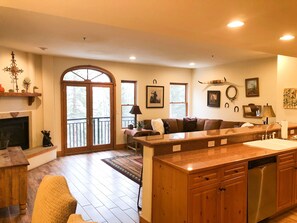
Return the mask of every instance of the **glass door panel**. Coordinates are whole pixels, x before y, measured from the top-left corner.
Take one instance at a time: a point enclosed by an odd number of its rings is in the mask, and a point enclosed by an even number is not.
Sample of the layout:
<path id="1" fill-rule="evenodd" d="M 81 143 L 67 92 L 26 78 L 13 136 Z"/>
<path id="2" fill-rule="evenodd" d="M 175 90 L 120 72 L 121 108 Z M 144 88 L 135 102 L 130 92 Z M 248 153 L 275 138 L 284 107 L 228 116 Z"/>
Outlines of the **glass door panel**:
<path id="1" fill-rule="evenodd" d="M 111 142 L 111 109 L 110 111 L 111 105 L 111 96 L 110 87 L 101 87 L 93 86 L 92 89 L 92 126 L 93 146 L 110 144 Z"/>
<path id="2" fill-rule="evenodd" d="M 87 90 L 85 86 L 66 86 L 66 95 L 67 127 L 67 149 L 82 147 L 87 147 Z"/>

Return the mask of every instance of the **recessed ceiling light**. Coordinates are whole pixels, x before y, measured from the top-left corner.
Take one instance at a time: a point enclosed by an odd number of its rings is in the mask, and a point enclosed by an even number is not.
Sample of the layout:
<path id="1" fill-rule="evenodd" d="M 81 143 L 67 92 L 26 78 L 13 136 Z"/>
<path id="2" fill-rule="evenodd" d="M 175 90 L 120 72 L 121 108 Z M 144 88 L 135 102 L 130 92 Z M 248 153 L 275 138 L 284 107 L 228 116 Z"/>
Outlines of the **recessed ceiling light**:
<path id="1" fill-rule="evenodd" d="M 188 64 L 191 66 L 194 66 L 195 64 L 196 63 L 192 62 Z"/>
<path id="2" fill-rule="evenodd" d="M 132 60 L 136 60 L 136 57 L 134 56 L 130 56 L 129 59 Z"/>
<path id="3" fill-rule="evenodd" d="M 295 36 L 288 34 L 286 35 L 285 35 L 281 37 L 280 36 L 280 40 L 287 41 L 292 40 L 296 37 Z"/>
<path id="4" fill-rule="evenodd" d="M 244 25 L 244 22 L 237 20 L 235 21 L 233 21 L 227 24 L 228 27 L 231 28 L 236 28 L 240 27 Z"/>

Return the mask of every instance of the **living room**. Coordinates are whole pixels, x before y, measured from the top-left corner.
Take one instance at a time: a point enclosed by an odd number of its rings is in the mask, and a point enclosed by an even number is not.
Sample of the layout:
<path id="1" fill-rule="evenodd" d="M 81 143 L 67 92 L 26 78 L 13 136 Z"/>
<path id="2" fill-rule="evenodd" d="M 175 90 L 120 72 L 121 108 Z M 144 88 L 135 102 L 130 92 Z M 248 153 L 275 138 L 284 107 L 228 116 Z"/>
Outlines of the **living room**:
<path id="1" fill-rule="evenodd" d="M 14 52 L 18 67 L 25 71 L 18 77 L 21 82 L 26 76 L 32 80 L 31 92 L 34 85 L 39 88 L 35 90 L 41 94 L 30 107 L 25 98 L 12 97 L 0 97 L 0 112 L 8 114 L 12 112 L 30 112 L 31 117 L 30 130 L 30 147 L 40 146 L 43 135 L 39 132 L 45 129 L 51 131 L 52 141 L 57 148 L 58 156 L 62 155 L 62 142 L 63 132 L 61 128 L 62 117 L 61 106 L 61 77 L 64 71 L 72 67 L 83 65 L 90 65 L 102 68 L 109 71 L 115 77 L 115 139 L 113 143 L 114 149 L 121 149 L 125 147 L 126 139 L 121 124 L 121 80 L 137 81 L 137 103 L 140 107 L 142 114 L 137 116 L 138 120 L 158 118 L 168 118 L 170 114 L 169 96 L 170 92 L 170 83 L 186 83 L 188 87 L 188 117 L 209 118 L 257 123 L 262 123 L 262 119 L 256 118 L 244 118 L 242 106 L 250 104 L 263 105 L 268 104 L 272 106 L 276 114 L 276 118 L 269 118 L 270 122 L 285 120 L 296 123 L 296 109 L 283 109 L 283 94 L 284 88 L 296 88 L 295 73 L 297 62 L 295 53 L 283 53 L 288 56 L 282 56 L 282 47 L 276 48 L 274 53 L 263 50 L 259 55 L 247 56 L 239 60 L 235 57 L 225 62 L 219 62 L 224 54 L 215 52 L 207 54 L 211 61 L 209 66 L 193 67 L 183 62 L 184 65 L 171 66 L 160 62 L 161 57 L 147 63 L 135 61 L 124 60 L 109 58 L 101 59 L 65 55 L 51 52 L 50 48 L 43 50 L 27 50 L 20 43 L 13 45 L 6 40 L 11 37 L 7 35 L 3 40 L 0 47 L 0 65 L 2 69 L 10 64 L 12 51 Z M 154 84 L 153 80 L 157 81 L 157 86 L 164 86 L 164 108 L 146 108 L 146 86 Z M 245 80 L 251 78 L 259 78 L 259 97 L 246 97 L 245 88 Z M 19 18 L 25 18 L 27 13 L 35 18 L 37 12 L 31 12 L 24 6 L 17 6 L 7 2 L 1 10 L 5 16 L 11 10 L 13 11 L 9 18 L 18 13 L 11 9 L 21 10 L 20 15 L 25 16 Z M 207 106 L 207 94 L 208 90 L 221 91 L 220 107 L 215 108 Z M 7 72 L 2 71 L 0 83 L 7 91 L 12 88 L 11 78 Z M 224 93 L 229 85 L 234 85 L 238 88 L 237 98 L 231 102 Z M 201 84 L 197 81 L 207 82 L 213 80 L 221 80 L 226 78 L 226 83 L 219 85 L 209 85 Z M 90 37 L 79 36 L 76 44 L 85 45 L 91 45 L 92 39 L 88 43 Z M 185 37 L 171 43 L 169 40 L 168 46 L 176 44 Z M 227 41 L 225 49 L 234 50 L 229 48 L 231 43 Z M 35 9 L 40 13 L 45 9 Z M 239 112 L 233 110 L 237 105 Z M 14 26 L 19 22 L 13 21 Z M 174 53 L 183 53 L 181 50 Z M 287 47 L 293 49 L 293 45 Z M 229 107 L 223 106 L 228 103 Z M 135 48 L 139 43 L 135 43 Z M 91 50 L 92 47 L 86 49 Z"/>

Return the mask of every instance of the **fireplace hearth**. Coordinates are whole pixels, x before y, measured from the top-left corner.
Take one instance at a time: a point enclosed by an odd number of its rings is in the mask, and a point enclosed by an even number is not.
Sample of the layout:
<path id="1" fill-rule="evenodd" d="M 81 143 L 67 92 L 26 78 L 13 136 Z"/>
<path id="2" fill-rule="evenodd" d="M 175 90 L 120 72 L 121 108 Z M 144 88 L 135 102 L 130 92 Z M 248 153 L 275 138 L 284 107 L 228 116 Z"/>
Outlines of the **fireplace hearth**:
<path id="1" fill-rule="evenodd" d="M 24 150 L 29 148 L 29 117 L 18 117 L 14 118 L 0 119 L 0 139 L 8 139 L 9 141 L 9 145 L 7 146 L 19 146 Z"/>

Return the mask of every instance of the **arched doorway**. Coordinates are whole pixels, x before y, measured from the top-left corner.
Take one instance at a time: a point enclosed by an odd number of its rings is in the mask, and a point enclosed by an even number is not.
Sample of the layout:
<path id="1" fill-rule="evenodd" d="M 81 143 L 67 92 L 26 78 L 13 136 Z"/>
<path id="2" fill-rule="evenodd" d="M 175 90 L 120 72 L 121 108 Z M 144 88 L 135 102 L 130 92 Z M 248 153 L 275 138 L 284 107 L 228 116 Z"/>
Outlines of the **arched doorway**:
<path id="1" fill-rule="evenodd" d="M 63 74 L 61 78 L 62 124 L 62 151 L 64 155 L 79 153 L 90 152 L 113 148 L 115 135 L 115 122 L 114 118 L 115 106 L 115 79 L 111 73 L 101 68 L 93 66 L 78 66 L 67 69 Z"/>

